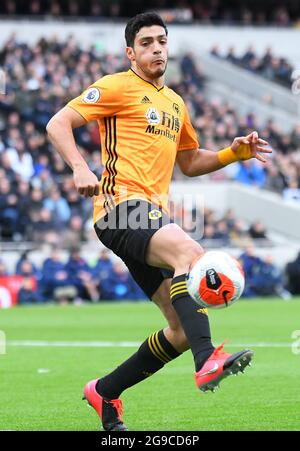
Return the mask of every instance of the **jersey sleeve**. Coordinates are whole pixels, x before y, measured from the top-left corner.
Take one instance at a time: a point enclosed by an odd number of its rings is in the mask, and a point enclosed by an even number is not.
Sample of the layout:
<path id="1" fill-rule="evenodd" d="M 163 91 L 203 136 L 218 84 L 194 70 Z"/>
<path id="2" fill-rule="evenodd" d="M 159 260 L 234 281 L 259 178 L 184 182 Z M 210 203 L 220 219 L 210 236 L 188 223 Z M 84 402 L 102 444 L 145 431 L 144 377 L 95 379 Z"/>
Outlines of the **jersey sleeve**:
<path id="1" fill-rule="evenodd" d="M 195 129 L 194 128 L 191 123 L 190 119 L 189 114 L 185 105 L 184 106 L 184 122 L 181 131 L 180 138 L 177 151 L 191 150 L 199 148 L 199 145 Z"/>
<path id="2" fill-rule="evenodd" d="M 88 123 L 108 116 L 112 116 L 118 113 L 121 109 L 123 94 L 122 84 L 120 78 L 108 75 L 98 80 L 75 99 L 71 100 L 67 105 L 79 113 Z"/>

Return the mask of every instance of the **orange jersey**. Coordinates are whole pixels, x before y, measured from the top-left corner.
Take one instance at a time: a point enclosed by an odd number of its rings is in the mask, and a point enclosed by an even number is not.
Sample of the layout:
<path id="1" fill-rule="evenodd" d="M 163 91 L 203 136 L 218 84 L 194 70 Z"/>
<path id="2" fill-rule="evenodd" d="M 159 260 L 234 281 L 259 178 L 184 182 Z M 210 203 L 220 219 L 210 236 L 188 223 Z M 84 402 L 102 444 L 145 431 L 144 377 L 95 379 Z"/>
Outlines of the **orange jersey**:
<path id="1" fill-rule="evenodd" d="M 194 149 L 199 147 L 195 131 L 191 124 L 188 113 L 182 98 L 166 86 L 158 88 L 153 84 L 144 80 L 131 69 L 128 71 L 105 76 L 97 81 L 78 97 L 67 104 L 75 110 L 88 122 L 97 120 L 100 130 L 102 153 L 102 162 L 105 168 L 102 175 L 100 195 L 94 197 L 94 222 L 96 222 L 122 201 L 134 198 L 148 200 L 161 207 L 168 213 L 168 198 L 169 188 L 177 152 Z"/>

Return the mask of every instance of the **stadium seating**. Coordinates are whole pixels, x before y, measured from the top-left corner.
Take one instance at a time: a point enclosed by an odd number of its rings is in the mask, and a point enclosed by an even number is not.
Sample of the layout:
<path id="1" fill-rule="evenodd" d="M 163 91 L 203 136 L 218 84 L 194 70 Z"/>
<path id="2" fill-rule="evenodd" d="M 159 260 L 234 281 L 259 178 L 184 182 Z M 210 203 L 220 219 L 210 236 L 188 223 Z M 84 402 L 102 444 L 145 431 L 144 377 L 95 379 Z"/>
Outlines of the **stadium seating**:
<path id="1" fill-rule="evenodd" d="M 210 2 L 188 0 L 184 2 L 177 0 L 170 2 L 166 0 L 144 0 L 144 9 L 159 9 L 165 16 L 166 20 L 173 21 L 199 20 L 205 23 L 222 23 L 231 25 L 235 23 L 240 23 L 244 25 L 254 25 L 274 24 L 278 26 L 287 26 L 296 22 L 299 17 L 299 6 L 296 2 L 279 0 L 263 3 L 257 0 L 246 0 L 241 3 L 237 0 L 233 0 L 226 5 L 218 1 Z M 32 0 L 28 1 L 16 0 L 4 0 L 0 6 L 0 15 L 29 15 L 33 17 L 49 17 L 58 18 L 62 16 L 92 18 L 97 19 L 105 17 L 123 17 L 135 15 L 137 3 L 123 0 L 113 0 L 108 1 L 88 0 L 67 1 L 63 0 Z"/>
<path id="2" fill-rule="evenodd" d="M 230 47 L 224 54 L 221 54 L 219 48 L 216 46 L 211 49 L 210 54 L 217 58 L 222 58 L 227 61 L 253 73 L 258 74 L 267 79 L 274 82 L 279 83 L 286 87 L 290 88 L 293 70 L 293 66 L 283 57 L 275 56 L 271 47 L 266 49 L 264 54 L 260 57 L 257 54 L 253 46 L 248 47 L 242 55 L 237 55 L 234 47 Z"/>

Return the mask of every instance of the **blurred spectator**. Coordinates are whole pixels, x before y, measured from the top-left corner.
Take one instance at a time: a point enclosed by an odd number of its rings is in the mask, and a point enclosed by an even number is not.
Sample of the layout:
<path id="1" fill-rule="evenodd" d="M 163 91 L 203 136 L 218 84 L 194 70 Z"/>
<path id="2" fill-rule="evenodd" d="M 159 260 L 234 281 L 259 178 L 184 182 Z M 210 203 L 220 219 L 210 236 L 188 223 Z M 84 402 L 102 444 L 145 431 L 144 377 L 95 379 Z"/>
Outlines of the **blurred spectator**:
<path id="1" fill-rule="evenodd" d="M 42 271 L 41 286 L 41 291 L 45 300 L 55 300 L 61 303 L 67 302 L 76 298 L 77 291 L 70 278 L 65 266 L 66 266 L 62 259 L 59 249 L 54 247 L 49 258 L 46 259 L 43 265 Z"/>
<path id="2" fill-rule="evenodd" d="M 52 217 L 56 226 L 58 227 L 66 225 L 70 218 L 71 213 L 70 208 L 66 200 L 61 195 L 60 191 L 55 187 L 51 189 L 49 196 L 45 198 L 44 203 L 44 208 L 51 212 Z"/>
<path id="3" fill-rule="evenodd" d="M 192 54 L 188 54 L 184 55 L 180 62 L 181 72 L 184 77 L 185 84 L 190 82 L 197 86 L 200 90 L 203 87 L 204 77 L 198 69 L 194 61 L 193 56 Z"/>
<path id="4" fill-rule="evenodd" d="M 229 231 L 226 223 L 223 219 L 216 224 L 216 229 L 214 235 L 214 239 L 220 240 L 219 241 L 221 246 L 225 246 L 229 244 L 230 240 Z"/>
<path id="5" fill-rule="evenodd" d="M 30 186 L 29 182 L 21 180 L 20 180 L 17 187 L 16 193 L 18 198 L 19 208 L 19 230 L 20 236 L 21 238 L 25 236 L 26 236 L 27 226 L 30 220 L 29 218 L 28 211 L 30 203 Z"/>
<path id="6" fill-rule="evenodd" d="M 255 185 L 261 187 L 265 184 L 265 171 L 262 165 L 253 159 L 254 160 L 248 160 L 237 163 L 239 164 L 239 169 L 236 175 L 235 179 L 239 182 L 243 184 L 250 185 Z"/>
<path id="7" fill-rule="evenodd" d="M 87 263 L 81 256 L 79 248 L 76 247 L 71 250 L 69 259 L 65 267 L 66 272 L 67 271 L 69 280 L 71 281 L 72 285 L 76 287 L 77 291 L 77 296 L 79 300 L 88 299 L 94 302 L 99 301 L 99 294 L 95 283 L 92 276 L 92 270 Z"/>
<path id="8" fill-rule="evenodd" d="M 13 240 L 19 228 L 18 225 L 18 218 L 19 214 L 18 201 L 16 194 L 12 190 L 11 185 L 8 179 L 2 178 L 0 182 L 0 233 L 2 238 L 6 240 Z"/>
<path id="9" fill-rule="evenodd" d="M 20 175 L 24 180 L 28 180 L 32 177 L 34 173 L 32 156 L 25 149 L 25 145 L 24 141 L 20 138 L 14 143 L 14 147 L 9 148 L 7 151 L 7 155 L 11 165 L 11 167 L 15 174 Z"/>
<path id="10" fill-rule="evenodd" d="M 35 270 L 32 264 L 29 260 L 23 260 L 23 261 L 20 266 L 20 272 L 19 274 L 25 277 L 34 277 L 35 275 Z"/>
<path id="11" fill-rule="evenodd" d="M 266 168 L 266 182 L 264 186 L 266 189 L 274 191 L 278 193 L 283 193 L 284 188 L 285 184 L 285 179 L 283 173 L 273 164 L 269 164 Z"/>
<path id="12" fill-rule="evenodd" d="M 291 180 L 288 185 L 288 187 L 283 190 L 283 198 L 288 202 L 300 202 L 300 191 L 299 184 L 297 180 Z"/>
<path id="13" fill-rule="evenodd" d="M 122 261 L 117 261 L 113 266 L 113 268 L 108 277 L 100 282 L 100 291 L 102 300 L 123 300 L 142 299 L 146 299 L 146 296 L 135 282 Z"/>
<path id="14" fill-rule="evenodd" d="M 283 3 L 281 3 L 275 10 L 273 14 L 273 18 L 275 23 L 278 25 L 282 26 L 286 26 L 290 25 L 290 21 L 291 19 L 290 14 L 285 4 Z"/>
<path id="15" fill-rule="evenodd" d="M 288 263 L 286 267 L 286 272 L 288 280 L 288 285 L 290 292 L 294 295 L 299 295 L 300 293 L 300 251 L 294 261 Z"/>
<path id="16" fill-rule="evenodd" d="M 55 231 L 55 223 L 52 217 L 51 211 L 45 208 L 41 208 L 41 209 L 34 218 L 32 225 L 33 227 L 32 234 L 30 238 L 36 242 L 48 242 L 48 237 L 51 236 L 52 232 Z"/>
<path id="17" fill-rule="evenodd" d="M 239 259 L 243 267 L 245 275 L 245 287 L 243 296 L 247 297 L 262 296 L 279 296 L 283 299 L 287 300 L 291 298 L 291 293 L 284 287 L 284 277 L 283 273 L 274 263 L 271 255 L 266 256 L 264 260 L 255 255 L 254 246 L 249 245 Z"/>
<path id="18" fill-rule="evenodd" d="M 249 234 L 251 238 L 256 239 L 262 239 L 266 240 L 267 239 L 266 230 L 263 224 L 259 221 L 257 221 L 250 226 L 249 230 Z"/>
<path id="19" fill-rule="evenodd" d="M 0 277 L 4 276 L 8 276 L 9 274 L 7 266 L 3 260 L 1 258 L 0 260 Z"/>
<path id="20" fill-rule="evenodd" d="M 29 260 L 28 252 L 24 252 L 21 256 L 19 260 L 17 262 L 16 267 L 15 274 L 19 275 L 30 276 L 35 276 L 38 280 L 41 276 L 40 272 L 35 264 Z"/>
<path id="21" fill-rule="evenodd" d="M 22 305 L 27 304 L 36 304 L 42 302 L 42 300 L 37 290 L 36 289 L 35 284 L 32 277 L 26 276 L 23 281 L 22 286 L 18 293 L 17 300 L 18 304 Z"/>
<path id="22" fill-rule="evenodd" d="M 98 281 L 98 283 L 109 278 L 109 276 L 113 269 L 113 264 L 111 260 L 111 251 L 106 248 L 103 248 L 100 253 L 99 259 L 98 260 L 92 271 L 94 280 Z"/>
<path id="23" fill-rule="evenodd" d="M 30 14 L 34 15 L 38 15 L 42 12 L 40 0 L 31 0 L 29 3 Z"/>
<path id="24" fill-rule="evenodd" d="M 43 193 L 39 188 L 35 188 L 31 190 L 31 191 L 29 199 L 28 211 L 27 212 L 31 222 L 36 222 L 41 209 L 42 209 L 43 205 Z"/>
<path id="25" fill-rule="evenodd" d="M 254 290 L 258 296 L 278 296 L 286 300 L 290 299 L 291 295 L 289 291 L 284 287 L 284 280 L 282 271 L 274 264 L 272 256 L 268 255 L 261 262 L 259 271 L 257 273 L 253 282 L 255 285 Z"/>
<path id="26" fill-rule="evenodd" d="M 253 246 L 249 245 L 241 255 L 238 260 L 241 262 L 245 275 L 245 287 L 243 295 L 245 297 L 252 297 L 257 295 L 256 286 L 256 277 L 259 273 L 262 262 L 260 258 L 255 255 L 255 250 Z"/>
<path id="27" fill-rule="evenodd" d="M 36 176 L 38 177 L 43 170 L 47 169 L 50 163 L 48 155 L 43 154 L 39 154 L 41 155 L 38 155 L 34 163 L 34 176 Z"/>
<path id="28" fill-rule="evenodd" d="M 234 47 L 230 47 L 228 50 L 228 52 L 225 58 L 228 61 L 234 64 L 237 64 L 239 60 L 235 54 L 235 50 Z M 211 53 L 213 54 L 212 51 Z M 220 56 L 219 54 L 218 56 Z"/>
<path id="29" fill-rule="evenodd" d="M 83 199 L 78 192 L 74 189 L 73 184 L 71 189 L 68 188 L 65 192 L 64 190 L 64 195 L 68 203 L 71 212 L 71 216 L 80 216 L 83 222 L 85 220 L 82 217 L 84 200 Z"/>
<path id="30" fill-rule="evenodd" d="M 17 12 L 17 8 L 16 1 L 14 0 L 6 0 L 2 3 L 4 3 L 5 11 L 7 14 L 12 15 L 16 13 Z"/>
<path id="31" fill-rule="evenodd" d="M 224 221 L 225 221 L 228 228 L 231 229 L 234 227 L 236 220 L 234 213 L 232 209 L 228 209 L 225 213 L 224 217 Z"/>
<path id="32" fill-rule="evenodd" d="M 61 236 L 61 239 L 63 244 L 66 249 L 71 248 L 77 245 L 85 240 L 83 224 L 83 219 L 79 216 L 75 215 L 71 217 L 70 222 L 68 226 L 63 232 Z"/>
<path id="33" fill-rule="evenodd" d="M 246 244 L 245 243 L 249 241 L 249 236 L 246 223 L 241 219 L 236 219 L 234 223 L 232 228 L 230 229 L 230 233 L 231 243 L 233 246 L 242 247 Z"/>
<path id="34" fill-rule="evenodd" d="M 5 151 L 4 150 L 2 154 L 0 154 L 0 170 L 4 171 L 0 178 L 8 178 L 6 179 L 10 182 L 14 182 L 16 178 L 16 174 L 12 168 L 10 159 L 7 152 Z"/>

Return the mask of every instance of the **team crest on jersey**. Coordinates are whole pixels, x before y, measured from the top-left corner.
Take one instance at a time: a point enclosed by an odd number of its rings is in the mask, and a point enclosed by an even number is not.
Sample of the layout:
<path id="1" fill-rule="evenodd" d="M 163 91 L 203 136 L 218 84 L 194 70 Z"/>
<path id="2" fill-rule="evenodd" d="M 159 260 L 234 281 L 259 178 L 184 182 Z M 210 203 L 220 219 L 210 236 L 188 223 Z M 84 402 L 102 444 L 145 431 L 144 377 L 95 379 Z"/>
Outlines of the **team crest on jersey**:
<path id="1" fill-rule="evenodd" d="M 154 209 L 149 212 L 149 218 L 152 220 L 158 219 L 162 217 L 162 215 L 161 211 L 157 210 L 158 209 Z"/>
<path id="2" fill-rule="evenodd" d="M 177 103 L 173 103 L 173 109 L 177 114 L 179 117 L 181 114 L 180 109 L 178 104 Z"/>
<path id="3" fill-rule="evenodd" d="M 100 98 L 100 91 L 98 88 L 94 87 L 89 89 L 88 89 L 84 95 L 83 100 L 86 103 L 97 103 Z"/>
<path id="4" fill-rule="evenodd" d="M 146 113 L 146 117 L 150 125 L 158 125 L 160 122 L 160 116 L 156 108 L 152 107 L 148 109 Z"/>

